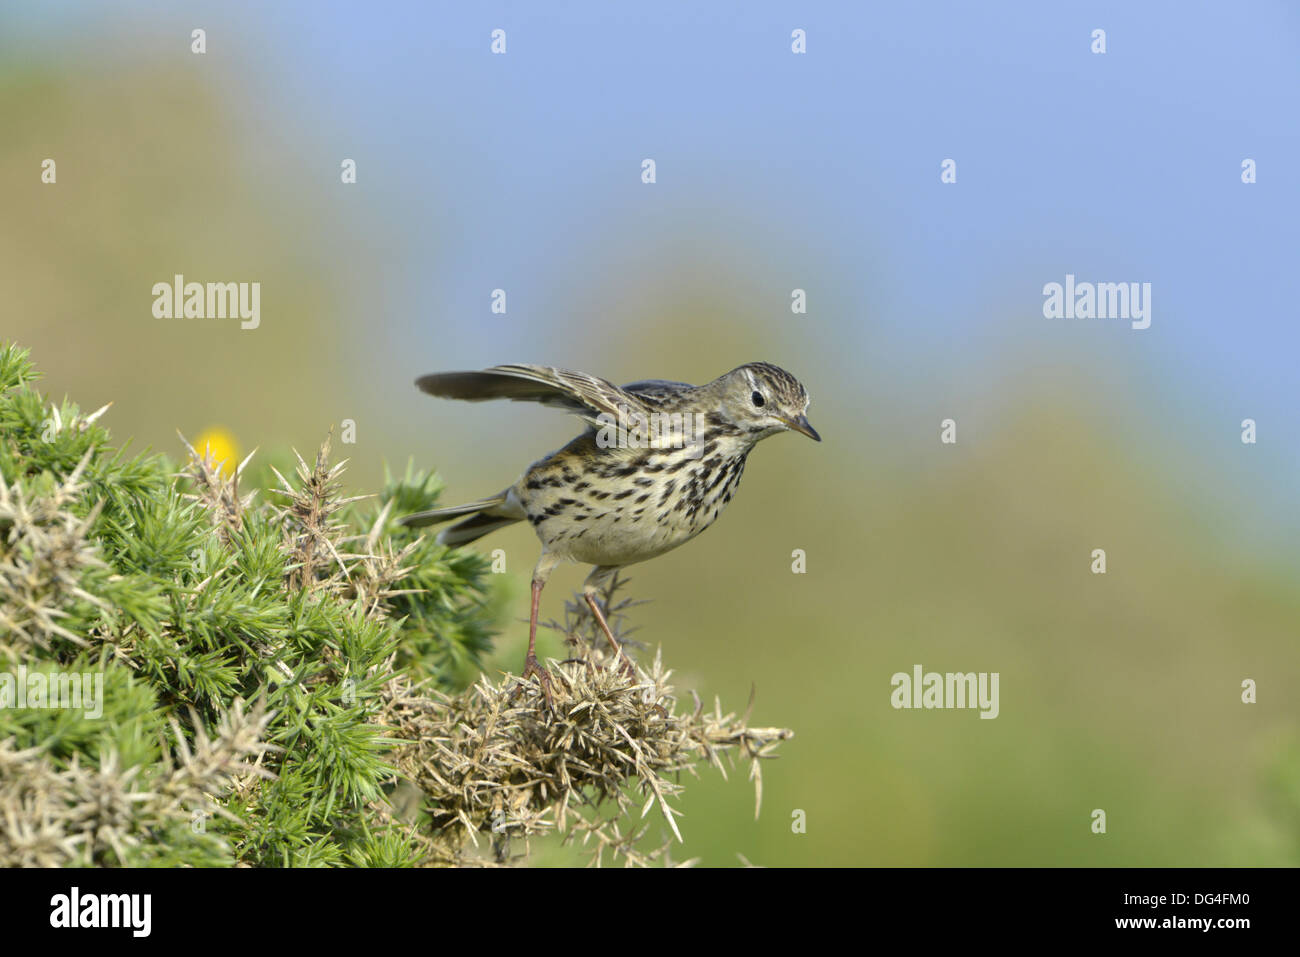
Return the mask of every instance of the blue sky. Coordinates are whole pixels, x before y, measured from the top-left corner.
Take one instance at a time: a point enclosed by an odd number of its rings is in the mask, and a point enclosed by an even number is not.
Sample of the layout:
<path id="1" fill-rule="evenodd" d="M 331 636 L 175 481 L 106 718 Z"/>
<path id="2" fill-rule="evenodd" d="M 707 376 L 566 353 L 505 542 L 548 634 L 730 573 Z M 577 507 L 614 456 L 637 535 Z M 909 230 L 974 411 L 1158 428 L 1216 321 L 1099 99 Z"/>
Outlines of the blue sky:
<path id="1" fill-rule="evenodd" d="M 582 250 L 603 216 L 638 210 L 638 159 L 653 154 L 661 172 L 649 225 L 670 230 L 694 210 L 734 210 L 736 217 L 781 228 L 794 246 L 848 268 L 884 257 L 894 280 L 872 298 L 907 336 L 957 337 L 988 320 L 970 307 L 994 287 L 1033 306 L 1042 283 L 1067 272 L 1156 282 L 1159 316 L 1152 331 L 1172 356 L 1228 383 L 1246 378 L 1276 398 L 1296 355 L 1296 227 L 1300 195 L 1291 181 L 1300 152 L 1300 12 L 1284 3 L 1206 4 L 801 4 L 405 3 L 222 3 L 105 5 L 62 2 L 6 12 L 19 30 L 5 56 L 34 56 L 68 41 L 68 30 L 164 33 L 204 23 L 213 59 L 236 58 L 238 84 L 290 113 L 312 137 L 358 155 L 364 183 L 413 219 L 455 224 L 460 241 L 440 251 L 434 268 L 463 279 L 446 308 L 481 307 L 481 281 L 508 270 L 521 291 L 553 281 L 556 258 Z M 956 188 L 939 188 L 938 163 L 949 156 L 959 163 Z M 1238 166 L 1247 155 L 1259 162 L 1259 183 L 1243 187 Z M 789 33 L 797 25 L 808 33 L 808 55 L 791 55 Z M 489 55 L 489 32 L 507 29 L 509 54 Z M 1107 30 L 1108 53 L 1090 54 L 1090 31 Z M 845 315 L 849 333 L 868 317 Z"/>
<path id="2" fill-rule="evenodd" d="M 370 177 L 385 177 L 392 202 L 414 219 L 453 225 L 459 239 L 430 260 L 446 311 L 471 315 L 504 272 L 521 300 L 544 297 L 582 262 L 599 270 L 602 242 L 652 245 L 656 229 L 675 242 L 686 227 L 726 235 L 729 223 L 768 227 L 777 254 L 822 264 L 838 283 L 840 337 L 883 331 L 907 345 L 980 342 L 990 330 L 989 302 L 1037 323 L 1042 284 L 1073 272 L 1082 279 L 1153 282 L 1155 321 L 1145 334 L 1110 326 L 1080 330 L 1143 351 L 1167 377 L 1256 404 L 1264 414 L 1294 416 L 1300 195 L 1292 180 L 1300 155 L 1300 17 L 1285 4 L 817 4 L 696 5 L 524 4 L 339 6 L 281 5 L 274 14 L 246 13 L 263 30 L 264 90 L 306 109 L 320 138 L 353 145 Z M 660 170 L 653 207 L 636 176 L 641 157 L 654 156 Z M 488 54 L 489 32 L 498 25 L 508 32 L 507 56 Z M 808 31 L 809 54 L 791 55 L 789 33 L 795 25 Z M 939 163 L 950 156 L 958 162 L 958 184 L 938 184 Z M 1240 162 L 1257 160 L 1259 183 L 1240 183 Z M 1106 29 L 1108 53 L 1090 53 L 1090 32 Z M 877 279 L 872 289 L 856 289 L 853 276 Z"/>

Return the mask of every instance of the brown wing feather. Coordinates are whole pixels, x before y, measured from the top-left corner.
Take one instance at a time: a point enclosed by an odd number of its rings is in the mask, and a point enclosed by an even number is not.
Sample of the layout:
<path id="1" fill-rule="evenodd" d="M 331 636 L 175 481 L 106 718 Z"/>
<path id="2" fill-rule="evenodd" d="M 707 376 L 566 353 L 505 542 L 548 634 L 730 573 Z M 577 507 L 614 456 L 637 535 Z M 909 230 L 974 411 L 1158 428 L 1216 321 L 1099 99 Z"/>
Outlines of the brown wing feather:
<path id="1" fill-rule="evenodd" d="M 493 367 L 482 371 L 438 373 L 422 376 L 415 382 L 422 391 L 440 397 L 474 401 L 504 399 L 535 402 L 575 414 L 594 425 L 596 416 L 603 413 L 618 416 L 620 407 L 627 411 L 647 411 L 640 399 L 603 379 L 583 373 L 543 366 L 523 364 L 511 364 Z"/>

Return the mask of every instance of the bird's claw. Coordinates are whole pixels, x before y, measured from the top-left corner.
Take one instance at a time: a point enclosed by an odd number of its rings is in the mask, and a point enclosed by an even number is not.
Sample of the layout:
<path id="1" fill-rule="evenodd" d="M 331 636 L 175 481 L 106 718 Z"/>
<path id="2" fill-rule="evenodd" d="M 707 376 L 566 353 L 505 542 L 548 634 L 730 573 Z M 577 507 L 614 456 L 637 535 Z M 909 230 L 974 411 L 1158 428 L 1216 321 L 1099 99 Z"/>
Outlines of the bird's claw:
<path id="1" fill-rule="evenodd" d="M 536 675 L 545 700 L 548 706 L 554 707 L 551 685 L 551 676 L 540 664 L 534 653 L 526 656 L 522 679 L 526 683 L 531 676 Z"/>

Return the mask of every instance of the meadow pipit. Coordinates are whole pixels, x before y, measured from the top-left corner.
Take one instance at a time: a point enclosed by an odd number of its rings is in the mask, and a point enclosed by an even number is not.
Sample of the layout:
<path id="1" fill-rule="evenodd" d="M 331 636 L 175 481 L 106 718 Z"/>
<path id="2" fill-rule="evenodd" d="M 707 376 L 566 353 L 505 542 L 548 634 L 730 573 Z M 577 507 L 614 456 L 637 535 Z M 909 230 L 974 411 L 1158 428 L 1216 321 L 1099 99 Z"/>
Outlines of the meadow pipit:
<path id="1" fill-rule="evenodd" d="M 549 702 L 550 678 L 534 656 L 540 594 L 554 567 L 564 559 L 596 566 L 584 583 L 584 598 L 629 675 L 636 673 L 609 627 L 595 596 L 619 568 L 660 555 L 693 538 L 714 522 L 736 491 L 748 455 L 759 439 L 790 430 L 821 441 L 805 415 L 810 400 L 804 387 L 792 375 L 769 363 L 747 363 L 702 386 L 651 379 L 620 387 L 588 374 L 535 365 L 503 365 L 480 371 L 431 374 L 416 380 L 419 389 L 436 396 L 474 401 L 500 398 L 537 402 L 576 414 L 591 427 L 564 447 L 532 464 L 515 484 L 495 496 L 463 505 L 406 516 L 404 524 L 421 526 L 464 517 L 438 535 L 439 544 L 462 545 L 514 522 L 528 520 L 542 543 L 542 554 L 533 572 L 529 640 L 523 678 L 536 675 Z"/>

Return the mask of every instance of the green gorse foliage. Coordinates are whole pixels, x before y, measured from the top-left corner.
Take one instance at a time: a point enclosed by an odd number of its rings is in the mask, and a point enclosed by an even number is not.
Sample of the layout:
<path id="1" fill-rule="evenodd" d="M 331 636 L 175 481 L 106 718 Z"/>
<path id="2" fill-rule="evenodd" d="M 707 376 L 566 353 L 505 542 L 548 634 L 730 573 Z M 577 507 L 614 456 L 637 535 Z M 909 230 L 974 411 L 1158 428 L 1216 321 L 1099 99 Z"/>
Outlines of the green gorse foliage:
<path id="1" fill-rule="evenodd" d="M 409 471 L 372 499 L 342 499 L 327 450 L 268 494 L 243 494 L 217 464 L 194 456 L 184 472 L 165 456 L 113 448 L 108 430 L 69 401 L 51 406 L 33 386 L 36 376 L 24 349 L 0 346 L 0 671 L 103 675 L 102 716 L 88 717 L 83 709 L 0 707 L 0 803 L 39 811 L 47 826 L 43 835 L 0 824 L 0 864 L 275 865 L 415 863 L 420 856 L 409 830 L 374 812 L 394 777 L 387 731 L 374 717 L 381 687 L 397 672 L 450 689 L 462 683 L 488 645 L 492 615 L 484 582 L 486 561 L 472 552 L 452 552 L 395 524 L 395 516 L 436 505 L 439 484 L 432 476 Z M 88 795 L 119 814 L 80 813 Z M 194 779 L 182 786 L 172 779 L 189 766 Z"/>

